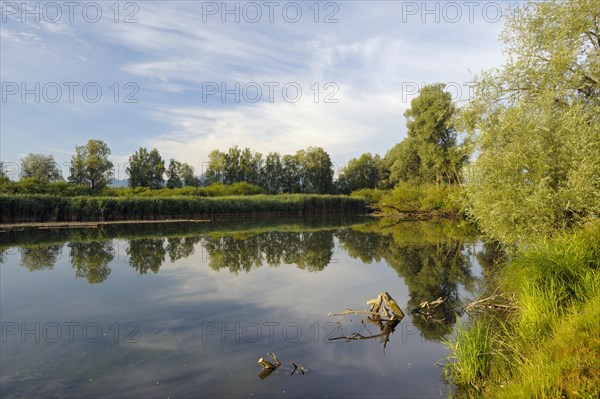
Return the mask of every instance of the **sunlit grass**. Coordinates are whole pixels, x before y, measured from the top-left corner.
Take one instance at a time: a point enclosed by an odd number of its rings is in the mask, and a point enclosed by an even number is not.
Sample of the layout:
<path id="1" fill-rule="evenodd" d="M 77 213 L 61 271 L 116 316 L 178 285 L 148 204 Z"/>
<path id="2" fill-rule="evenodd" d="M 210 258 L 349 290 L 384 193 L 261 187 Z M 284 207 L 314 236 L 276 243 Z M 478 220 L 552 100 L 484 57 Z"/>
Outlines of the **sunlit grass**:
<path id="1" fill-rule="evenodd" d="M 449 362 L 446 366 L 446 372 L 455 384 L 460 385 L 468 385 L 477 387 L 482 383 L 482 379 L 487 376 L 490 370 L 492 358 L 492 345 L 493 337 L 491 330 L 487 324 L 481 322 L 475 323 L 470 326 L 465 325 L 458 321 L 455 330 L 455 337 L 444 342 L 452 352 L 449 358 Z"/>
<path id="2" fill-rule="evenodd" d="M 456 337 L 446 343 L 451 352 L 445 370 L 448 378 L 470 395 L 498 398 L 598 398 L 600 394 L 600 223 L 596 222 L 573 234 L 564 234 L 539 242 L 520 253 L 505 267 L 501 281 L 506 290 L 514 293 L 517 311 L 500 321 L 484 317 L 476 319 L 468 328 L 462 325 L 457 326 Z"/>

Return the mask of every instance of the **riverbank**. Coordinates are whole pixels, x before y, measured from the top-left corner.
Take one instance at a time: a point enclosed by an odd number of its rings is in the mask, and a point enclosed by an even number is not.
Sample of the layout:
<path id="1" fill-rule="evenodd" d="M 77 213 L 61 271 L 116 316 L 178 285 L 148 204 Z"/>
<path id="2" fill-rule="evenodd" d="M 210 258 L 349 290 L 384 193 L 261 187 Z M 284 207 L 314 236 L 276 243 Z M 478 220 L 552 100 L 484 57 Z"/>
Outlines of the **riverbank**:
<path id="1" fill-rule="evenodd" d="M 210 198 L 189 196 L 183 197 L 152 198 L 140 197 L 98 197 L 92 196 L 66 197 L 47 195 L 0 195 L 0 224 L 52 222 L 83 222 L 182 219 L 193 220 L 229 216 L 261 215 L 266 216 L 305 216 L 310 215 L 363 214 L 368 212 L 369 200 L 364 198 L 332 195 L 317 195 L 292 194 L 284 195 L 227 196 Z"/>
<path id="2" fill-rule="evenodd" d="M 372 189 L 364 189 L 353 192 L 351 196 L 357 198 L 364 198 L 372 202 L 371 208 L 374 216 L 395 220 L 455 220 L 464 218 L 465 214 L 461 206 L 461 187 L 456 185 L 445 185 L 400 183 L 390 190 Z"/>
<path id="3" fill-rule="evenodd" d="M 486 304 L 487 310 L 473 318 L 471 322 L 458 328 L 456 336 L 446 342 L 452 352 L 445 370 L 447 375 L 458 387 L 457 396 L 501 398 L 527 397 L 534 398 L 596 398 L 600 395 L 600 222 L 597 221 L 576 232 L 542 240 L 520 252 L 499 271 L 498 280 L 490 290 L 490 300 Z M 501 309 L 514 309 L 507 313 Z M 493 308 L 494 303 L 502 306 Z"/>

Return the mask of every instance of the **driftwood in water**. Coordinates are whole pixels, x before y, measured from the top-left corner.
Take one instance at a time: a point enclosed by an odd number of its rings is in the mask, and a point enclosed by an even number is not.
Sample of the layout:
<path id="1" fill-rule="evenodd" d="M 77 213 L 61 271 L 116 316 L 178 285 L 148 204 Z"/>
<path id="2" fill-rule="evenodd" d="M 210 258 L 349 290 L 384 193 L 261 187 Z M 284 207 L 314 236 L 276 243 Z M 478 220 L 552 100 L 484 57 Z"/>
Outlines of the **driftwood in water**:
<path id="1" fill-rule="evenodd" d="M 370 316 L 377 316 L 382 317 L 385 319 L 394 319 L 401 320 L 405 315 L 395 300 L 391 296 L 388 292 L 382 292 L 376 298 L 366 301 L 366 304 L 371 306 L 370 310 L 360 310 L 346 309 L 340 313 L 329 313 L 328 316 L 343 316 L 351 314 L 362 314 Z"/>
<path id="2" fill-rule="evenodd" d="M 272 363 L 268 361 L 263 358 L 259 358 L 258 363 L 265 369 L 272 370 L 274 370 L 278 367 Z"/>
<path id="3" fill-rule="evenodd" d="M 424 321 L 428 323 L 433 322 L 440 324 L 444 324 L 445 319 L 443 316 L 443 312 L 436 311 L 436 308 L 447 300 L 447 297 L 440 297 L 435 300 L 431 301 L 424 301 L 420 303 L 418 307 L 411 310 L 414 315 L 420 317 Z"/>
<path id="4" fill-rule="evenodd" d="M 379 333 L 372 333 L 369 330 L 369 335 L 364 335 L 357 332 L 348 335 L 343 333 L 339 336 L 327 339 L 330 341 L 343 341 L 348 342 L 354 340 L 363 340 L 380 338 L 383 345 L 384 353 L 387 344 L 390 340 L 390 334 L 394 332 L 396 327 L 405 315 L 395 300 L 386 292 L 382 292 L 375 298 L 367 301 L 366 304 L 370 306 L 370 310 L 357 310 L 347 309 L 340 313 L 330 313 L 329 316 L 343 316 L 353 314 L 357 314 L 366 315 L 365 319 L 361 321 L 366 328 L 365 321 L 378 327 Z"/>
<path id="5" fill-rule="evenodd" d="M 263 367 L 263 371 L 258 375 L 261 380 L 266 378 L 270 375 L 282 365 L 282 363 L 277 357 L 274 353 L 267 353 L 267 355 L 275 362 L 273 363 L 262 358 L 262 357 L 258 359 L 258 363 Z M 298 367 L 294 362 L 290 363 L 293 367 L 293 369 L 290 375 L 294 375 Z M 303 375 L 307 370 L 301 364 L 300 370 Z"/>
<path id="6" fill-rule="evenodd" d="M 368 317 L 368 321 L 378 326 L 380 332 L 375 334 L 367 335 L 363 335 L 357 332 L 353 333 L 349 335 L 343 335 L 336 337 L 329 338 L 328 340 L 332 342 L 341 340 L 347 342 L 355 340 L 364 340 L 380 338 L 383 344 L 383 348 L 384 354 L 388 342 L 390 341 L 390 336 L 395 330 L 396 326 L 400 323 L 400 319 L 395 319 L 383 320 L 378 316 L 374 317 Z"/>
<path id="7" fill-rule="evenodd" d="M 367 300 L 366 304 L 371 306 L 370 312 L 377 314 L 377 313 L 381 313 L 382 316 L 389 319 L 401 319 L 405 316 L 403 312 L 395 300 L 391 296 L 388 292 L 381 292 L 376 299 Z M 387 307 L 387 309 L 385 306 L 381 307 L 384 303 Z"/>
<path id="8" fill-rule="evenodd" d="M 412 310 L 411 312 L 414 313 L 418 313 L 422 311 L 424 309 L 434 309 L 438 306 L 443 303 L 447 300 L 447 297 L 439 297 L 439 298 L 435 300 L 430 302 L 426 301 L 421 302 L 418 307 Z"/>

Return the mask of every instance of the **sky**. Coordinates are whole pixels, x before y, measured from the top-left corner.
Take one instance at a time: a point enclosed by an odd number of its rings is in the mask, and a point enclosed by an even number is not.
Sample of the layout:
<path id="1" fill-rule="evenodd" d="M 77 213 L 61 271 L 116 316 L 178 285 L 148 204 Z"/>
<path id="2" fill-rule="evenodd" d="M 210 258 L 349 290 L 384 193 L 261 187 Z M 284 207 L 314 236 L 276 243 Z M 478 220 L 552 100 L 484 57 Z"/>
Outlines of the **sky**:
<path id="1" fill-rule="evenodd" d="M 15 1 L 1 1 L 0 42 L 0 78 L 2 85 L 0 117 L 0 156 L 9 174 L 17 175 L 19 160 L 29 153 L 53 154 L 66 177 L 75 146 L 85 144 L 89 138 L 104 140 L 111 150 L 117 179 L 124 179 L 128 157 L 140 147 L 157 148 L 165 160 L 172 158 L 193 165 L 198 175 L 204 170 L 210 150 L 225 150 L 232 146 L 248 147 L 263 154 L 273 151 L 285 154 L 310 146 L 321 146 L 329 153 L 336 168 L 365 152 L 382 154 L 406 136 L 404 113 L 422 85 L 444 81 L 459 104 L 471 97 L 470 81 L 484 70 L 501 66 L 504 59 L 498 36 L 503 28 L 502 13 L 518 3 L 483 1 L 295 1 L 94 1 Z"/>

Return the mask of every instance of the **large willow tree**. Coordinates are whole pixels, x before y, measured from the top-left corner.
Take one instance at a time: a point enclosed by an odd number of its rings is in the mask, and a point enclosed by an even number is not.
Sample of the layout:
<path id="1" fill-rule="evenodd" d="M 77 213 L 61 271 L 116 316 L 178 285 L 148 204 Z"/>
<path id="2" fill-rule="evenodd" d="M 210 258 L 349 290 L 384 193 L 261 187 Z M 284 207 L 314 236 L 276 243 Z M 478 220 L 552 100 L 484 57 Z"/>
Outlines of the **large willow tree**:
<path id="1" fill-rule="evenodd" d="M 479 155 L 473 166 L 466 190 L 470 214 L 489 235 L 508 243 L 517 243 L 581 223 L 600 214 L 600 0 L 573 0 L 540 2 L 528 5 L 508 15 L 506 26 L 501 38 L 505 46 L 506 62 L 502 69 L 486 72 L 477 79 L 474 99 L 463 113 L 462 120 L 477 140 Z"/>

